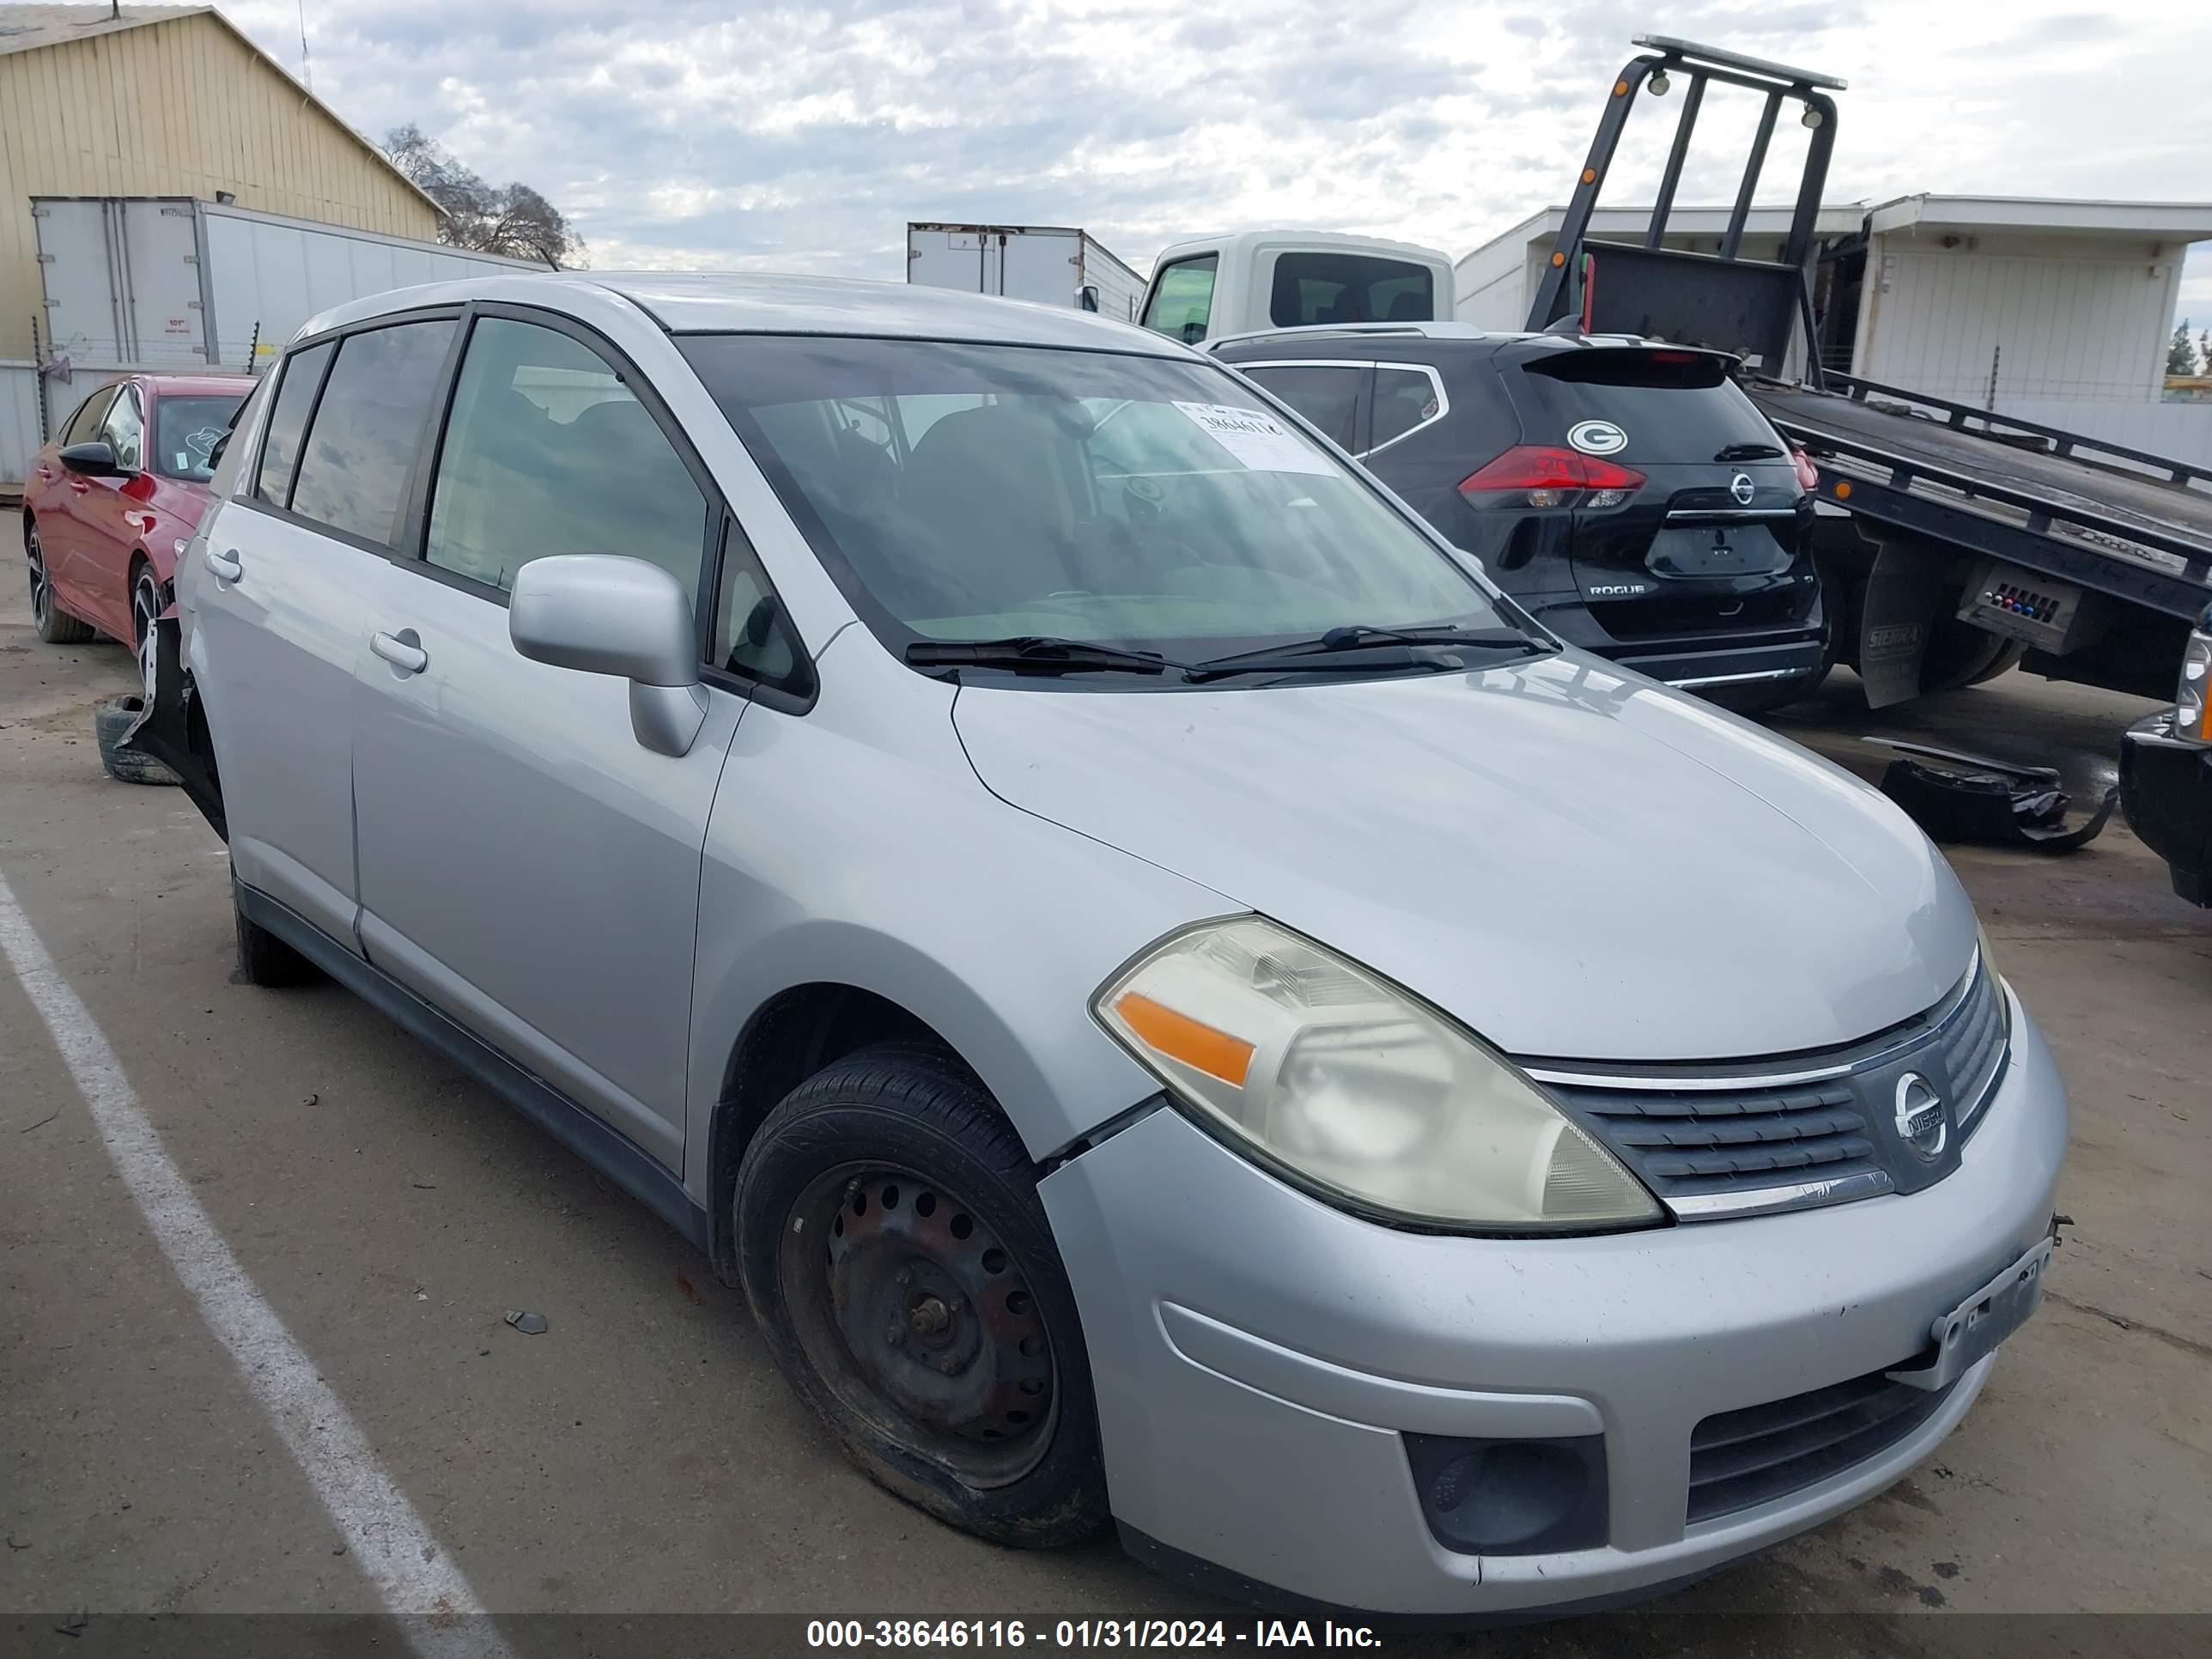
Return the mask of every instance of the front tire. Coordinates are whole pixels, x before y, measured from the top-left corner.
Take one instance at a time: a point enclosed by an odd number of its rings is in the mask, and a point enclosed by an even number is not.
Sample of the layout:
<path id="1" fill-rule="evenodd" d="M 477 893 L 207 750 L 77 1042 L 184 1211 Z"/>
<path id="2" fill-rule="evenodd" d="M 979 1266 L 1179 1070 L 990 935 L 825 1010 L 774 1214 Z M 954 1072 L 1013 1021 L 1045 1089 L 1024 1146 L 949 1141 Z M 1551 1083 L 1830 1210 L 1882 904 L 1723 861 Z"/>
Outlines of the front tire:
<path id="1" fill-rule="evenodd" d="M 248 918 L 238 904 L 235 886 L 234 891 L 237 964 L 236 981 L 264 988 L 282 988 L 312 983 L 322 976 L 311 962 L 283 939 Z"/>
<path id="2" fill-rule="evenodd" d="M 1095 1404 L 1076 1304 L 1020 1140 L 975 1078 L 942 1051 L 915 1045 L 880 1045 L 846 1057 L 802 1084 L 774 1110 L 749 1146 L 734 1184 L 733 1218 L 742 1286 L 781 1370 L 864 1472 L 883 1486 L 960 1528 L 1003 1544 L 1034 1547 L 1073 1543 L 1104 1524 L 1107 1504 Z"/>
<path id="3" fill-rule="evenodd" d="M 150 567 L 142 563 L 135 569 L 131 605 L 134 647 L 138 659 L 145 695 L 149 702 L 156 695 L 157 621 L 165 605 Z"/>
<path id="4" fill-rule="evenodd" d="M 35 631 L 41 641 L 54 645 L 78 644 L 89 641 L 96 636 L 94 629 L 61 609 L 43 558 L 43 550 L 35 521 L 25 526 L 26 554 L 29 569 L 30 599 Z"/>

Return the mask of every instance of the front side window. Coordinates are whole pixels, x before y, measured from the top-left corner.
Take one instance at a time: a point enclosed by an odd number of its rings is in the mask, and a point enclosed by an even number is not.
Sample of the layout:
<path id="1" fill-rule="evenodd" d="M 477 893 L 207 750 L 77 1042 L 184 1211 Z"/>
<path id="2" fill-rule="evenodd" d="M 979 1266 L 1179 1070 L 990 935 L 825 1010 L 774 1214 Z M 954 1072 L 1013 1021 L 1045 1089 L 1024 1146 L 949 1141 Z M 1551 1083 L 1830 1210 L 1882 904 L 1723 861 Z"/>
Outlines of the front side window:
<path id="1" fill-rule="evenodd" d="M 1432 275 L 1425 266 L 1370 255 L 1313 252 L 1285 253 L 1277 258 L 1272 282 L 1270 318 L 1277 326 L 1436 320 Z"/>
<path id="2" fill-rule="evenodd" d="M 1337 366 L 1315 364 L 1255 365 L 1244 372 L 1346 450 L 1356 447 L 1355 428 L 1359 398 L 1368 371 L 1364 363 Z"/>
<path id="3" fill-rule="evenodd" d="M 283 362 L 274 407 L 270 411 L 263 443 L 255 493 L 260 500 L 277 507 L 288 507 L 306 427 L 325 373 L 335 349 L 335 342 L 325 342 L 290 354 Z"/>
<path id="4" fill-rule="evenodd" d="M 143 424 L 136 390 L 127 386 L 118 390 L 99 434 L 110 447 L 120 471 L 135 474 L 142 471 Z"/>
<path id="5" fill-rule="evenodd" d="M 1511 628 L 1485 592 L 1341 462 L 1278 417 L 1233 376 L 1215 366 L 1165 358 L 920 341 L 690 335 L 678 341 L 811 544 L 872 628 L 894 652 L 916 643 L 1047 635 L 1152 651 L 1183 663 L 1274 645 L 1345 626 Z M 845 422 L 843 406 L 862 398 L 887 416 L 892 442 L 880 449 Z M 929 420 L 918 439 L 907 425 L 909 409 Z"/>
<path id="6" fill-rule="evenodd" d="M 215 451 L 228 431 L 244 398 L 243 394 L 182 394 L 162 396 L 155 403 L 152 470 L 168 477 L 205 483 L 213 477 Z"/>
<path id="7" fill-rule="evenodd" d="M 1206 337 L 1218 266 L 1218 257 L 1211 254 L 1176 262 L 1164 268 L 1154 286 L 1143 318 L 1143 326 L 1188 343 L 1195 343 Z"/>
<path id="8" fill-rule="evenodd" d="M 301 453 L 289 507 L 295 514 L 375 544 L 389 545 L 404 508 L 409 478 L 455 324 L 444 319 L 381 327 L 343 337 Z"/>
<path id="9" fill-rule="evenodd" d="M 92 441 L 96 437 L 116 393 L 115 387 L 103 387 L 91 393 L 78 407 L 63 429 L 60 441 L 62 447 Z"/>
<path id="10" fill-rule="evenodd" d="M 641 558 L 670 571 L 696 603 L 706 544 L 707 498 L 665 433 L 609 362 L 574 337 L 553 329 L 501 317 L 477 322 L 463 362 L 434 486 L 424 557 L 432 564 L 503 592 L 525 562 L 550 554 L 605 554 Z"/>
<path id="11" fill-rule="evenodd" d="M 810 688 L 811 672 L 763 566 L 735 521 L 725 521 L 713 645 L 708 659 L 726 672 L 804 695 Z"/>

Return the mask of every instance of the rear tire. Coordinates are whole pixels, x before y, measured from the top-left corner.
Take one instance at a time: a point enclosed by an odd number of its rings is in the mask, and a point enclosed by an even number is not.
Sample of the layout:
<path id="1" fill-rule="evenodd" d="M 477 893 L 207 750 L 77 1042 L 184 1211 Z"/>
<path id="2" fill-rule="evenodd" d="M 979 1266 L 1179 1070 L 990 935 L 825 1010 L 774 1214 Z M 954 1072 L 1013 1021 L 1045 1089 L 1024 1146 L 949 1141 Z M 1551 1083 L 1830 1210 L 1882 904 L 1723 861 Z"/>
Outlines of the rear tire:
<path id="1" fill-rule="evenodd" d="M 26 555 L 29 568 L 30 597 L 35 632 L 44 642 L 57 645 L 88 643 L 96 636 L 94 629 L 62 610 L 56 596 L 44 562 L 43 550 L 35 521 L 25 524 Z"/>
<path id="2" fill-rule="evenodd" d="M 118 745 L 140 719 L 146 706 L 144 698 L 133 693 L 104 699 L 94 709 L 94 730 L 101 765 L 111 778 L 131 784 L 176 786 L 181 781 L 169 767 L 152 757 L 119 749 Z"/>
<path id="3" fill-rule="evenodd" d="M 292 946 L 247 917 L 237 905 L 235 887 L 234 892 L 238 981 L 264 988 L 285 988 L 313 982 L 322 977 L 319 969 Z"/>
<path id="4" fill-rule="evenodd" d="M 815 1074 L 776 1107 L 750 1143 L 734 1184 L 733 1221 L 742 1285 L 780 1370 L 871 1480 L 956 1527 L 1004 1545 L 1036 1547 L 1073 1543 L 1100 1528 L 1109 1515 L 1095 1404 L 1079 1318 L 1024 1148 L 978 1081 L 947 1054 L 916 1044 L 885 1044 L 860 1051 Z"/>

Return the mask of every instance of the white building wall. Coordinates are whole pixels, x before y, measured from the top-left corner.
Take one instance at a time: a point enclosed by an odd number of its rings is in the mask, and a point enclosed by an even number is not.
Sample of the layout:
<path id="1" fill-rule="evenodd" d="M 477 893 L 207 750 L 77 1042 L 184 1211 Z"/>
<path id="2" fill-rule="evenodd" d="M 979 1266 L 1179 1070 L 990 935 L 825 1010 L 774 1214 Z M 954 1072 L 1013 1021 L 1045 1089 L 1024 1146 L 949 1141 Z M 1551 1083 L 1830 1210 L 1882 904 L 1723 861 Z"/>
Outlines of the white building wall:
<path id="1" fill-rule="evenodd" d="M 2154 399 L 2180 272 L 2180 251 L 2112 239 L 2032 239 L 1981 234 L 1948 250 L 1934 236 L 1887 234 L 1874 237 L 1859 321 L 1854 371 L 1864 378 L 1956 401 L 1988 405 L 1994 373 L 1996 398 L 2094 401 Z"/>

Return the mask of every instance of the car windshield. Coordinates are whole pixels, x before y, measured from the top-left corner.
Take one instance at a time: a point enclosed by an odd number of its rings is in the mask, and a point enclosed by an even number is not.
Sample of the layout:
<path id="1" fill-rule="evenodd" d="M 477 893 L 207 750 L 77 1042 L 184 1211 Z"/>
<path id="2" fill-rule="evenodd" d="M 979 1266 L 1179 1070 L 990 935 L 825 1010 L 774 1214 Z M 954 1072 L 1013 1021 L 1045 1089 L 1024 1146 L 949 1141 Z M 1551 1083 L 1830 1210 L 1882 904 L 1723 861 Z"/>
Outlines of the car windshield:
<path id="1" fill-rule="evenodd" d="M 155 404 L 155 440 L 152 457 L 153 470 L 164 477 L 206 483 L 213 474 L 213 450 L 227 431 L 246 394 L 243 389 L 238 394 L 173 394 L 159 397 Z"/>
<path id="2" fill-rule="evenodd" d="M 1479 586 L 1339 460 L 1273 414 L 1226 371 L 1171 359 L 1062 349 L 894 340 L 702 334 L 682 338 L 683 349 L 848 598 L 886 645 L 1039 637 L 1148 651 L 1185 663 L 1305 640 L 1342 628 L 1515 627 Z"/>

